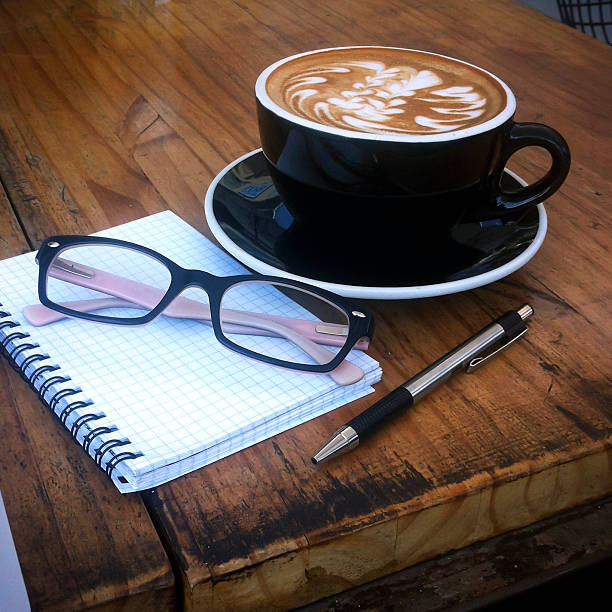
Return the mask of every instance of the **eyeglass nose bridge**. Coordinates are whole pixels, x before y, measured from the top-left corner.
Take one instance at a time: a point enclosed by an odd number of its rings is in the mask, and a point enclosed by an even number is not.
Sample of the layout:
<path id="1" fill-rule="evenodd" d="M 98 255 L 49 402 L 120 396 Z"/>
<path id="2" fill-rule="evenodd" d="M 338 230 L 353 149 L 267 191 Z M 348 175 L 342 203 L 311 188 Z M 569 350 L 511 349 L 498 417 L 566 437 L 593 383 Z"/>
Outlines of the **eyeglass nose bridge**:
<path id="1" fill-rule="evenodd" d="M 174 292 L 172 286 L 169 290 L 173 295 L 169 308 L 169 312 L 173 311 L 174 307 L 178 306 L 177 299 L 191 289 L 202 290 L 206 296 L 211 312 L 208 316 L 212 318 L 213 328 L 216 319 L 215 315 L 218 311 L 222 294 L 226 284 L 224 278 L 202 270 L 194 269 L 182 269 L 178 275 L 173 278 Z"/>
<path id="2" fill-rule="evenodd" d="M 181 293 L 190 288 L 201 288 L 208 296 L 209 300 L 214 299 L 218 294 L 222 284 L 222 278 L 205 271 L 196 269 L 187 269 L 183 271 L 178 280 L 180 285 L 182 286 Z"/>
<path id="3" fill-rule="evenodd" d="M 184 279 L 185 283 L 191 286 L 197 285 L 203 288 L 209 286 L 211 282 L 214 282 L 214 279 L 220 278 L 208 272 L 203 270 L 193 269 L 184 269 Z"/>
<path id="4" fill-rule="evenodd" d="M 220 334 L 220 323 L 218 315 L 219 307 L 219 301 L 218 292 L 215 287 L 219 278 L 206 272 L 197 270 L 179 270 L 178 274 L 175 273 L 172 283 L 164 299 L 158 306 L 164 314 L 174 318 L 193 319 L 210 324 L 215 330 L 215 335 Z M 202 291 L 203 295 L 198 297 L 191 290 Z"/>

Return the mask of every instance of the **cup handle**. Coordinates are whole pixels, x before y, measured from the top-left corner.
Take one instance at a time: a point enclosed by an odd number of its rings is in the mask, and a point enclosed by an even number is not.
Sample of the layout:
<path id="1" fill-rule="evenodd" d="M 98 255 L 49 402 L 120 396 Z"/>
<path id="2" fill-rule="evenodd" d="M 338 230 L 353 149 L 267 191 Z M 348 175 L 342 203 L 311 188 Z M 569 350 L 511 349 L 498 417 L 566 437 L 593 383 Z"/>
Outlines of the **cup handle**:
<path id="1" fill-rule="evenodd" d="M 571 159 L 569 148 L 564 138 L 555 130 L 545 125 L 536 123 L 514 123 L 511 128 L 507 139 L 503 157 L 502 171 L 510 156 L 520 149 L 530 146 L 537 146 L 546 149 L 552 157 L 552 164 L 545 176 L 533 183 L 513 192 L 500 191 L 496 197 L 497 206 L 502 209 L 513 210 L 543 201 L 556 192 L 565 179 L 569 171 Z"/>

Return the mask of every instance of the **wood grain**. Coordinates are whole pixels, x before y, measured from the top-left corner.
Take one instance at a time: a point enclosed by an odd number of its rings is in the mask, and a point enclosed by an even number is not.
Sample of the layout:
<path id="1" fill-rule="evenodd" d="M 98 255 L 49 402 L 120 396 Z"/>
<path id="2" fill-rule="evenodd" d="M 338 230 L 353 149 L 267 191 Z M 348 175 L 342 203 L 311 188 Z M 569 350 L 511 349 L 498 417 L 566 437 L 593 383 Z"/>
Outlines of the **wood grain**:
<path id="1" fill-rule="evenodd" d="M 29 246 L 4 190 L 0 185 L 0 227 L 2 231 L 0 233 L 0 259 L 27 252 L 30 250 Z"/>
<path id="2" fill-rule="evenodd" d="M 379 609 L 382 601 L 389 612 L 411 609 L 421 612 L 462 609 L 490 609 L 487 605 L 500 603 L 499 610 L 550 608 L 596 607 L 606 591 L 607 579 L 612 562 L 612 533 L 609 527 L 612 517 L 612 499 L 608 498 L 594 504 L 589 504 L 511 532 L 450 552 L 441 559 L 435 558 L 301 608 L 299 612 L 338 612 Z"/>
<path id="3" fill-rule="evenodd" d="M 506 80 L 518 98 L 517 120 L 547 123 L 566 136 L 574 161 L 566 184 L 546 203 L 550 227 L 543 247 L 529 264 L 502 281 L 465 293 L 432 299 L 370 303 L 378 323 L 372 351 L 385 372 L 375 394 L 152 491 L 143 498 L 179 574 L 185 609 L 285 609 L 301 605 L 451 550 L 531 523 L 612 491 L 610 272 L 612 52 L 609 47 L 509 0 L 435 3 L 406 0 L 310 3 L 303 0 L 229 0 L 152 2 L 144 0 L 6 0 L 0 4 L 0 176 L 10 203 L 2 220 L 3 256 L 36 247 L 50 232 L 91 233 L 168 207 L 210 237 L 201 202 L 212 179 L 229 161 L 259 146 L 252 86 L 261 70 L 280 58 L 305 50 L 355 44 L 402 46 L 436 51 L 480 65 Z M 315 470 L 308 458 L 330 432 L 503 311 L 530 302 L 537 312 L 525 339 L 477 375 L 457 377 L 348 456 Z M 101 476 L 74 451 L 49 419 L 48 432 L 17 446 L 40 471 L 32 483 L 64 477 L 63 490 L 87 490 L 77 515 L 89 504 L 110 524 L 141 510 L 140 502 L 105 489 Z M 100 581 L 83 588 L 93 567 L 79 557 L 84 549 L 59 529 L 67 548 L 59 548 L 60 565 L 80 574 L 74 585 L 82 606 L 92 605 L 93 593 L 135 580 L 129 572 L 117 581 L 100 571 Z M 39 408 L 24 386 L 5 368 L 1 387 L 17 432 L 33 422 Z M 544 174 L 549 158 L 531 148 L 512 157 L 509 166 L 528 181 Z M 135 531 L 116 551 L 120 558 L 159 544 L 152 533 Z M 4 495 L 21 535 L 27 523 L 15 518 L 22 498 L 15 485 Z M 163 584 L 160 556 L 155 562 L 139 562 L 140 574 Z M 53 443 L 67 454 L 47 465 L 41 451 Z M 66 523 L 61 496 L 45 494 L 52 511 Z M 29 533 L 23 545 L 31 569 L 38 558 Z M 43 514 L 27 520 L 44 527 L 52 519 Z M 0 465 L 12 465 L 12 451 L 2 451 Z M 101 547 L 98 533 L 88 543 Z"/>

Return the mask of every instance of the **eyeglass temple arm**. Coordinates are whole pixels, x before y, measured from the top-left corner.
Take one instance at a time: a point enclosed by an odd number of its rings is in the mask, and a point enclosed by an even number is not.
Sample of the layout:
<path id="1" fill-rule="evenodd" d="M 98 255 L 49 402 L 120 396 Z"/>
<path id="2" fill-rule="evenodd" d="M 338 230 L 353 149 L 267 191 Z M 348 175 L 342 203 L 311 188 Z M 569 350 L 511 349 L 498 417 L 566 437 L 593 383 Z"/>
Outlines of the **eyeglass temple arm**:
<path id="1" fill-rule="evenodd" d="M 54 277 L 67 282 L 97 290 L 151 309 L 158 304 L 163 294 L 161 290 L 141 283 L 78 264 L 79 274 L 68 270 L 76 264 L 67 260 L 61 259 L 61 266 L 51 267 L 49 274 Z M 241 325 L 253 326 L 267 330 L 292 341 L 320 364 L 328 363 L 334 355 L 331 351 L 302 336 L 297 332 L 271 319 L 269 315 L 261 315 L 231 311 L 229 322 Z M 169 316 L 210 320 L 210 310 L 207 305 L 179 296 L 165 311 Z M 361 368 L 345 360 L 329 374 L 338 384 L 346 385 L 361 379 L 364 374 Z M 224 311 L 225 318 L 228 311 Z"/>
<path id="2" fill-rule="evenodd" d="M 287 318 L 274 315 L 267 315 L 259 313 L 250 313 L 259 322 L 267 319 L 275 321 L 295 330 L 303 336 L 314 342 L 331 346 L 343 346 L 346 333 L 346 325 Z M 58 305 L 82 312 L 90 312 L 111 308 L 144 308 L 140 304 L 120 298 L 110 297 L 63 302 Z M 68 315 L 55 311 L 40 304 L 26 306 L 22 311 L 30 324 L 37 326 L 43 326 L 69 317 Z M 175 302 L 184 300 L 195 303 L 202 311 L 195 315 L 193 313 L 179 312 L 180 304 L 176 311 L 170 312 L 166 309 L 162 314 L 175 318 L 187 318 L 195 320 L 201 323 L 211 325 L 208 306 L 179 296 Z M 270 332 L 260 327 L 248 327 L 243 324 L 231 324 L 224 321 L 223 328 L 228 333 L 270 336 Z M 369 346 L 369 338 L 365 337 L 360 339 L 355 343 L 354 348 L 365 351 Z M 237 313 L 228 309 L 223 309 L 224 317 L 229 313 Z M 318 331 L 316 327 L 325 328 L 326 331 Z"/>

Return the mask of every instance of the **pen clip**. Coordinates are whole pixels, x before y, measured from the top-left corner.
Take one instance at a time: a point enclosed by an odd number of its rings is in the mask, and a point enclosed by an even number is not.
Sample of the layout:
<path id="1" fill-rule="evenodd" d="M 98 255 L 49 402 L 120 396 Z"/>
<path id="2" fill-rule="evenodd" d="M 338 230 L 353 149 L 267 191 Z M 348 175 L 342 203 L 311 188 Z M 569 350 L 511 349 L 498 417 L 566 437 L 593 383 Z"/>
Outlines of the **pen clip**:
<path id="1" fill-rule="evenodd" d="M 488 355 L 483 357 L 476 357 L 470 360 L 466 368 L 466 373 L 471 373 L 483 366 L 508 348 L 528 331 L 528 327 L 526 327 L 511 339 L 500 347 Z"/>

